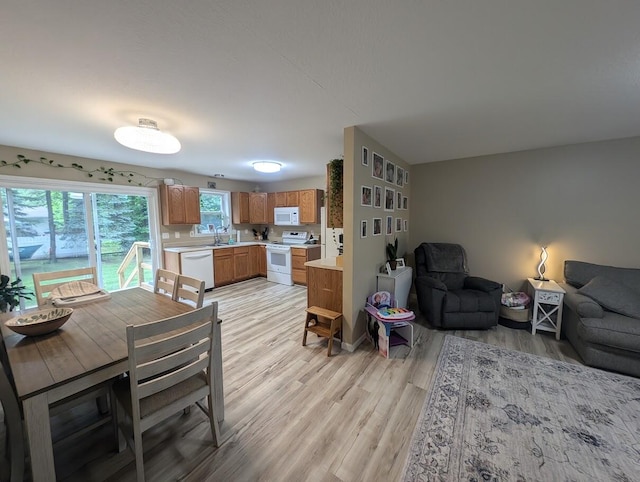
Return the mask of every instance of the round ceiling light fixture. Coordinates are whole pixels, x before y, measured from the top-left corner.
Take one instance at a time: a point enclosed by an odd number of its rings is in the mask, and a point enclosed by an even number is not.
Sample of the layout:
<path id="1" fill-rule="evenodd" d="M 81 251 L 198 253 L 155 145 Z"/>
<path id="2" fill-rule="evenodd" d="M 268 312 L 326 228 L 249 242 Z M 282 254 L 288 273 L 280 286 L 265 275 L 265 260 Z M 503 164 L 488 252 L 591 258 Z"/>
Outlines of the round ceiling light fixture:
<path id="1" fill-rule="evenodd" d="M 146 152 L 160 154 L 173 154 L 181 150 L 181 145 L 177 138 L 170 134 L 159 130 L 155 121 L 150 119 L 140 118 L 138 126 L 126 126 L 116 129 L 114 136 L 119 143 L 129 148 Z"/>
<path id="2" fill-rule="evenodd" d="M 278 162 L 272 161 L 257 161 L 252 163 L 254 169 L 259 172 L 266 173 L 275 173 L 281 171 L 282 164 Z"/>

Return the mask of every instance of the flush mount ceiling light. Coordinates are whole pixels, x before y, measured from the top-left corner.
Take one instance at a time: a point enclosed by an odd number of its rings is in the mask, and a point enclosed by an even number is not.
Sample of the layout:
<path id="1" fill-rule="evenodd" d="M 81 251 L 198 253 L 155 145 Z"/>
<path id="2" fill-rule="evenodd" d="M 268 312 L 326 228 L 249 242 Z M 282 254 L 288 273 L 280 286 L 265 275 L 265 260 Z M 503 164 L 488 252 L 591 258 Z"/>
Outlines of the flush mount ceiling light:
<path id="1" fill-rule="evenodd" d="M 252 164 L 254 169 L 259 172 L 268 173 L 273 173 L 281 171 L 282 164 L 278 162 L 272 161 L 257 161 Z"/>
<path id="2" fill-rule="evenodd" d="M 150 119 L 140 118 L 138 126 L 126 126 L 116 129 L 114 136 L 119 143 L 129 148 L 151 153 L 164 154 L 172 154 L 176 153 L 181 149 L 181 145 L 177 138 L 172 135 L 159 130 L 156 122 Z"/>

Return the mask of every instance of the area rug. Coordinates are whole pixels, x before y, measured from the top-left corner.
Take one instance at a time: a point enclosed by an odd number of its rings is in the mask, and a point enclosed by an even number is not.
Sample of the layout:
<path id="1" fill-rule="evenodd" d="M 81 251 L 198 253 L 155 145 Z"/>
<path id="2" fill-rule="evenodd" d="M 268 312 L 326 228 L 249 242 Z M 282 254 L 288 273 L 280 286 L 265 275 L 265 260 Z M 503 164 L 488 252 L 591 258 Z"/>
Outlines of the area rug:
<path id="1" fill-rule="evenodd" d="M 428 396 L 416 427 L 401 481 L 640 481 L 640 379 L 625 376 L 527 354 L 447 335 L 438 361 L 433 386 Z"/>

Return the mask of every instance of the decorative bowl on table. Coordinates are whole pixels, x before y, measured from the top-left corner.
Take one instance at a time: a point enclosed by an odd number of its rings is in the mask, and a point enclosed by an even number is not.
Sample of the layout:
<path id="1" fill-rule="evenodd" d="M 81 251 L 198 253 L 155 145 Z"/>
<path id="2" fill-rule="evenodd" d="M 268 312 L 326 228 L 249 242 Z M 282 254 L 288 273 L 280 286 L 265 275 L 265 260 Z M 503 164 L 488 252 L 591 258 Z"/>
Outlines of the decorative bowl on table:
<path id="1" fill-rule="evenodd" d="M 6 321 L 5 324 L 8 328 L 17 333 L 28 336 L 34 336 L 47 334 L 56 330 L 62 326 L 70 317 L 73 312 L 72 308 L 50 308 L 24 314 Z"/>

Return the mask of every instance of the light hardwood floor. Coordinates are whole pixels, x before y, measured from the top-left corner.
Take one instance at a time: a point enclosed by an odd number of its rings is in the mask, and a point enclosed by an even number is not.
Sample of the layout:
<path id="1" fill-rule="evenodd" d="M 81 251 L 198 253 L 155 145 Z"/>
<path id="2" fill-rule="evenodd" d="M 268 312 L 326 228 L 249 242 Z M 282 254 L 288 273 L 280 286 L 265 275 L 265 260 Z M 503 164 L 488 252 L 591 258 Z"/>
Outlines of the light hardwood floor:
<path id="1" fill-rule="evenodd" d="M 289 287 L 257 279 L 215 290 L 205 298 L 218 300 L 222 327 L 225 400 L 225 418 L 220 430 L 229 439 L 218 449 L 213 449 L 206 417 L 196 408 L 186 415 L 179 414 L 146 433 L 144 438 L 146 478 L 151 481 L 183 480 L 190 481 L 396 481 L 403 468 L 413 430 L 429 389 L 435 365 L 445 336 L 451 334 L 557 359 L 579 363 L 579 358 L 565 340 L 557 341 L 549 334 L 532 334 L 499 326 L 487 331 L 465 331 L 445 332 L 428 328 L 422 319 L 418 319 L 414 330 L 415 346 L 404 358 L 387 360 L 378 355 L 366 340 L 353 354 L 334 347 L 334 356 L 326 358 L 326 341 L 310 334 L 306 348 L 301 346 L 307 290 L 300 286 Z M 59 475 L 65 480 L 100 481 L 135 481 L 135 465 L 129 450 L 119 454 L 107 451 L 108 433 L 99 433 L 91 440 L 55 454 Z"/>

